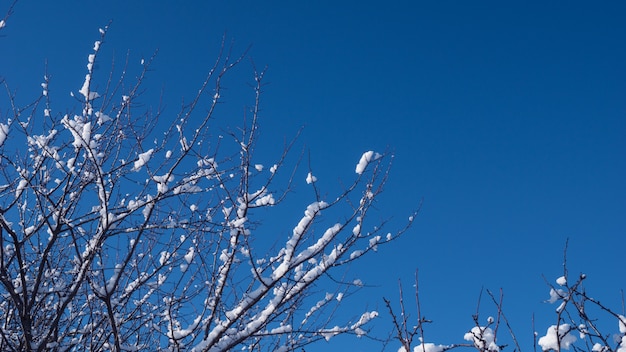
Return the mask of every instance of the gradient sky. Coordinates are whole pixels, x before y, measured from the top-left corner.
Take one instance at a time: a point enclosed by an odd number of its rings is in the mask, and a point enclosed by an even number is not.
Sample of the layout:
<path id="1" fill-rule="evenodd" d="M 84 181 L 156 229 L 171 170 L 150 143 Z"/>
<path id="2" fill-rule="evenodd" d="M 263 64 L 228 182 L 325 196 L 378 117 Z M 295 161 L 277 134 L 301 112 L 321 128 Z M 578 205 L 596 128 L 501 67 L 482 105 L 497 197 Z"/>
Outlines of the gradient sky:
<path id="1" fill-rule="evenodd" d="M 538 1 L 313 1 L 20 1 L 0 35 L 0 71 L 24 103 L 39 93 L 46 62 L 53 92 L 77 92 L 83 82 L 86 60 L 101 27 L 112 21 L 101 60 L 139 60 L 160 50 L 147 83 L 155 100 L 163 90 L 167 112 L 175 114 L 183 96 L 191 97 L 217 54 L 223 34 L 234 41 L 235 51 L 242 52 L 251 44 L 250 56 L 258 67 L 268 66 L 261 125 L 261 155 L 279 152 L 284 138 L 291 138 L 304 125 L 299 147 L 310 153 L 311 164 L 321 187 L 331 194 L 354 175 L 354 165 L 365 150 L 387 151 L 395 153 L 391 178 L 378 206 L 382 214 L 401 219 L 423 199 L 422 211 L 413 228 L 404 237 L 350 269 L 372 286 L 345 302 L 356 316 L 366 307 L 381 311 L 375 330 L 379 334 L 392 330 L 381 296 L 396 300 L 398 279 L 402 279 L 411 306 L 414 271 L 419 268 L 422 310 L 434 323 L 427 327 L 426 340 L 442 344 L 462 342 L 463 334 L 473 326 L 472 317 L 481 288 L 505 291 L 504 309 L 525 351 L 532 349 L 532 313 L 540 335 L 556 320 L 552 307 L 541 302 L 549 297 L 544 277 L 551 282 L 562 274 L 563 248 L 568 237 L 570 273 L 587 272 L 589 292 L 621 313 L 620 289 L 626 288 L 626 48 L 626 2 Z M 245 85 L 252 80 L 248 61 L 229 79 L 234 89 L 241 89 L 242 98 L 229 101 L 229 126 L 235 126 L 243 119 L 243 102 L 249 102 Z M 306 351 L 351 350 L 380 351 L 380 344 L 349 337 L 319 343 Z M 303 170 L 293 196 L 309 191 Z M 484 315 L 495 311 L 484 301 Z M 8 1 L 0 2 L 0 13 L 4 13 Z M 395 352 L 399 346 L 396 342 L 386 349 Z"/>

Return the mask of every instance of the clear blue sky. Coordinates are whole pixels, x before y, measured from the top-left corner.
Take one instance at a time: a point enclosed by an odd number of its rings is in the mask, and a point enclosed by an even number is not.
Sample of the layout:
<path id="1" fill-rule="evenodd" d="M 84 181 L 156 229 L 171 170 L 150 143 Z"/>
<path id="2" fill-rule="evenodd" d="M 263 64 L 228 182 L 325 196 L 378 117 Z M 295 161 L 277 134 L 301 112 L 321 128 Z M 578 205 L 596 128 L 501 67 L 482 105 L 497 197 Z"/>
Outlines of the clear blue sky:
<path id="1" fill-rule="evenodd" d="M 376 330 L 391 328 L 380 297 L 397 298 L 397 279 L 405 281 L 405 290 L 410 292 L 415 268 L 420 269 L 422 306 L 426 317 L 436 321 L 426 330 L 427 341 L 441 343 L 462 342 L 463 333 L 474 325 L 471 319 L 481 287 L 505 291 L 505 309 L 525 349 L 532 345 L 531 314 L 536 312 L 536 328 L 541 334 L 553 322 L 552 307 L 541 303 L 548 295 L 542 274 L 551 281 L 560 275 L 564 242 L 570 240 L 569 260 L 571 273 L 587 272 L 591 293 L 621 310 L 619 289 L 625 288 L 626 201 L 626 2 L 538 1 L 515 2 L 489 1 L 180 1 L 20 1 L 0 38 L 0 72 L 25 101 L 39 93 L 45 62 L 52 79 L 51 92 L 78 91 L 83 81 L 87 55 L 98 36 L 98 28 L 113 20 L 106 44 L 107 53 L 121 62 L 129 51 L 131 61 L 150 56 L 158 47 L 159 53 L 148 83 L 155 97 L 163 90 L 168 111 L 175 114 L 182 96 L 191 96 L 216 55 L 223 32 L 235 41 L 235 50 L 242 51 L 252 43 L 250 54 L 258 67 L 269 66 L 261 127 L 268 154 L 275 151 L 284 137 L 292 137 L 300 126 L 306 126 L 300 141 L 311 151 L 311 162 L 321 187 L 336 191 L 339 181 L 351 178 L 356 161 L 364 150 L 391 151 L 395 154 L 392 176 L 379 205 L 383 214 L 402 218 L 424 198 L 422 212 L 410 233 L 350 270 L 377 287 L 364 291 L 350 303 L 355 315 L 366 305 L 382 312 Z M 338 339 L 306 350 L 380 350 L 369 342 Z M 234 88 L 251 81 L 247 62 L 231 79 Z M 242 116 L 242 105 L 233 99 L 231 125 L 236 125 Z M 304 169 L 295 196 L 308 191 Z"/>

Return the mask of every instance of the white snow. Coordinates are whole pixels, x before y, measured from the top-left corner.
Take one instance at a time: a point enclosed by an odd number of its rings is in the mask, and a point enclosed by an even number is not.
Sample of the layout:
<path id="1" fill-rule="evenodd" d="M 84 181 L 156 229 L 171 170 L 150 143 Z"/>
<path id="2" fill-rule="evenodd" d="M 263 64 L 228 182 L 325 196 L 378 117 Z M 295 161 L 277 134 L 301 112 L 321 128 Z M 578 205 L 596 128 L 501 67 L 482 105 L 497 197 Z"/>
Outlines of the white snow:
<path id="1" fill-rule="evenodd" d="M 495 337 L 494 333 L 492 329 L 488 327 L 480 327 L 476 326 L 463 336 L 466 341 L 472 341 L 477 349 L 482 351 L 486 350 L 491 351 L 500 351 L 499 347 L 495 341 Z"/>
<path id="2" fill-rule="evenodd" d="M 557 278 L 556 283 L 561 286 L 565 286 L 567 283 L 567 281 L 565 277 L 564 276 L 560 276 L 562 277 Z"/>
<path id="3" fill-rule="evenodd" d="M 566 295 L 565 291 L 561 290 L 562 289 L 554 290 L 552 287 L 550 290 L 550 299 L 547 301 L 550 303 L 554 303 L 558 300 L 564 298 Z"/>
<path id="4" fill-rule="evenodd" d="M 162 194 L 166 193 L 169 189 L 168 183 L 172 182 L 174 180 L 174 176 L 170 174 L 171 175 L 165 175 L 157 176 L 153 176 L 153 180 L 157 183 L 157 191 Z M 136 161 L 135 164 L 136 166 Z"/>
<path id="5" fill-rule="evenodd" d="M 379 315 L 377 311 L 372 311 L 370 312 L 366 312 L 362 314 L 358 322 L 352 325 L 351 327 L 353 330 L 363 325 L 368 323 L 371 320 L 375 318 Z"/>
<path id="6" fill-rule="evenodd" d="M 171 257 L 171 255 L 170 253 L 166 251 L 162 251 L 160 254 L 159 262 L 161 266 L 162 265 L 166 264 Z"/>
<path id="7" fill-rule="evenodd" d="M 274 199 L 272 194 L 268 194 L 260 198 L 256 199 L 255 204 L 257 206 L 274 205 L 275 203 L 275 199 Z"/>
<path id="8" fill-rule="evenodd" d="M 417 346 L 414 348 L 414 352 L 442 352 L 446 346 L 444 345 L 436 345 L 432 343 L 424 343 L 423 345 L 421 344 Z"/>
<path id="9" fill-rule="evenodd" d="M 154 151 L 153 149 L 149 149 L 149 150 L 145 152 L 138 155 L 138 158 L 134 163 L 133 171 L 139 171 L 150 159 Z"/>
<path id="10" fill-rule="evenodd" d="M 120 274 L 123 267 L 121 264 L 116 264 L 114 271 L 114 273 L 108 281 L 106 287 L 106 291 L 107 293 L 112 292 Z"/>
<path id="11" fill-rule="evenodd" d="M 271 168 L 270 166 L 270 171 L 273 175 L 275 173 L 278 167 L 275 163 Z"/>
<path id="12" fill-rule="evenodd" d="M 0 29 L 5 27 L 6 25 L 6 24 L 5 20 L 0 20 Z"/>
<path id="13" fill-rule="evenodd" d="M 621 341 L 616 351 L 617 352 L 626 352 L 626 335 L 621 337 Z"/>
<path id="14" fill-rule="evenodd" d="M 28 183 L 28 181 L 24 179 L 21 179 L 16 189 L 15 194 L 15 198 L 19 198 L 26 187 Z"/>
<path id="15" fill-rule="evenodd" d="M 83 85 L 79 91 L 79 93 L 83 95 L 87 101 L 90 101 L 95 99 L 99 97 L 100 95 L 96 92 L 90 92 L 89 89 L 90 91 L 91 74 L 86 74 L 85 79 Z M 89 65 L 93 65 L 93 61 L 87 64 Z"/>
<path id="16" fill-rule="evenodd" d="M 321 335 L 326 339 L 324 340 L 328 341 L 333 337 L 341 333 L 341 328 L 338 326 L 336 326 L 330 329 L 327 329 L 320 331 L 320 335 Z"/>
<path id="17" fill-rule="evenodd" d="M 109 116 L 101 112 L 98 111 L 94 113 L 97 118 L 97 124 L 100 126 L 107 122 L 112 120 L 113 119 Z"/>
<path id="18" fill-rule="evenodd" d="M 625 334 L 626 334 L 626 316 L 622 315 L 618 315 L 619 319 L 619 329 L 620 333 Z"/>
<path id="19" fill-rule="evenodd" d="M 149 194 L 146 198 L 145 205 L 144 209 L 142 211 L 142 215 L 143 215 L 145 220 L 147 220 L 149 216 L 154 205 L 154 203 L 152 203 L 152 199 L 153 199 Z"/>
<path id="20" fill-rule="evenodd" d="M 362 255 L 363 253 L 363 251 L 361 250 L 355 250 L 355 251 L 351 253 L 349 258 L 352 260 Z"/>
<path id="21" fill-rule="evenodd" d="M 364 153 L 363 153 L 355 169 L 355 172 L 359 175 L 363 173 L 368 164 L 372 161 L 379 159 L 382 156 L 378 153 L 373 152 L 375 151 L 368 151 Z"/>
<path id="22" fill-rule="evenodd" d="M 601 352 L 605 351 L 605 349 L 603 345 L 599 343 L 595 343 L 592 348 L 592 352 Z"/>
<path id="23" fill-rule="evenodd" d="M 9 126 L 5 124 L 1 123 L 0 124 L 0 147 L 2 146 L 8 134 L 9 128 Z"/>
<path id="24" fill-rule="evenodd" d="M 95 147 L 96 144 L 92 145 L 90 139 L 91 141 L 91 133 L 92 131 L 91 122 L 85 122 L 85 119 L 81 116 L 75 115 L 73 119 L 70 120 L 68 115 L 65 115 L 61 121 L 65 128 L 70 131 L 74 138 L 73 145 L 75 148 L 84 147 L 86 148 Z"/>
<path id="25" fill-rule="evenodd" d="M 181 329 L 177 326 L 180 324 L 172 324 L 168 326 L 172 327 L 170 326 L 175 326 L 177 327 L 173 329 L 169 329 L 168 333 L 167 334 L 169 338 L 176 339 L 178 340 L 183 338 L 191 334 L 197 327 L 200 323 L 202 319 L 202 316 L 197 316 L 189 327 L 185 329 Z"/>
<path id="26" fill-rule="evenodd" d="M 538 340 L 538 344 L 541 346 L 543 351 L 552 350 L 556 350 L 565 349 L 569 350 L 570 346 L 576 341 L 576 337 L 572 334 L 571 335 L 571 330 L 573 330 L 569 324 L 562 324 L 558 326 L 558 338 L 557 335 L 557 326 L 553 325 L 548 328 L 546 335 L 542 337 Z M 559 338 L 560 336 L 560 347 L 558 342 Z"/>
<path id="27" fill-rule="evenodd" d="M 314 176 L 313 176 L 311 172 L 309 172 L 306 178 L 307 185 L 308 184 L 309 184 L 313 183 L 317 181 L 317 178 Z"/>
<path id="28" fill-rule="evenodd" d="M 187 263 L 187 264 L 191 264 L 192 261 L 195 253 L 195 249 L 194 247 L 190 247 L 188 250 L 187 254 L 184 257 L 184 258 Z"/>
<path id="29" fill-rule="evenodd" d="M 448 346 L 442 345 L 436 345 L 432 343 L 421 343 L 413 348 L 413 352 L 441 352 Z M 398 352 L 407 352 L 403 345 L 402 347 L 398 348 Z"/>
<path id="30" fill-rule="evenodd" d="M 378 235 L 371 238 L 370 237 L 369 243 L 369 247 L 373 249 L 375 251 L 377 250 L 377 246 L 381 239 L 381 237 L 382 236 Z"/>
<path id="31" fill-rule="evenodd" d="M 255 164 L 255 169 L 260 172 L 261 171 L 263 170 L 264 166 L 261 164 Z"/>
<path id="32" fill-rule="evenodd" d="M 91 137 L 91 122 L 87 122 L 83 125 L 82 132 L 81 136 L 83 140 L 83 141 L 87 142 L 90 141 Z"/>

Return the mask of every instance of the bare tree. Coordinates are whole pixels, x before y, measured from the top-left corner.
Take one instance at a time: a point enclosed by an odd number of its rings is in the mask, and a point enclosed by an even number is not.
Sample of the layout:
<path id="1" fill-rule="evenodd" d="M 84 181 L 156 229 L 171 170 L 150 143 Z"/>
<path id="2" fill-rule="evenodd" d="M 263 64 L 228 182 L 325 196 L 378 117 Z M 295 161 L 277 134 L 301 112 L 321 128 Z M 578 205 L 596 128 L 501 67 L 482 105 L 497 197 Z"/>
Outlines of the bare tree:
<path id="1" fill-rule="evenodd" d="M 142 109 L 140 92 L 152 59 L 143 60 L 139 77 L 129 84 L 128 61 L 119 78 L 109 77 L 98 87 L 94 67 L 108 28 L 103 28 L 88 59 L 85 80 L 75 96 L 81 107 L 74 113 L 60 113 L 50 100 L 49 87 L 52 83 L 46 74 L 41 95 L 30 104 L 19 106 L 9 83 L 3 82 L 7 95 L 1 103 L 0 130 L 0 351 L 133 351 L 142 349 L 177 351 L 225 351 L 237 348 L 290 351 L 320 339 L 346 333 L 364 336 L 367 323 L 378 313 L 360 311 L 353 320 L 338 322 L 332 315 L 343 296 L 362 285 L 357 281 L 339 280 L 331 274 L 400 235 L 407 227 L 391 233 L 383 232 L 383 225 L 368 220 L 389 173 L 388 157 L 370 151 L 363 154 L 357 164 L 354 179 L 339 195 L 323 198 L 311 173 L 307 179 L 314 189 L 300 219 L 285 219 L 267 228 L 262 221 L 288 196 L 294 169 L 285 165 L 291 142 L 268 168 L 254 158 L 264 71 L 254 70 L 253 101 L 245 122 L 225 138 L 210 135 L 209 128 L 222 100 L 222 81 L 246 56 L 234 56 L 226 44 L 191 101 L 183 105 L 175 119 Z M 257 249 L 269 236 L 276 245 L 270 249 Z M 411 213 L 406 227 L 412 223 L 415 213 Z"/>
<path id="2" fill-rule="evenodd" d="M 588 295 L 583 284 L 587 276 L 580 273 L 570 285 L 567 263 L 567 242 L 564 251 L 563 275 L 556 279 L 556 286 L 548 282 L 549 290 L 549 298 L 546 303 L 560 303 L 555 310 L 556 322 L 547 328 L 545 335 L 541 336 L 535 331 L 532 339 L 534 352 L 539 348 L 543 351 L 559 351 L 568 350 L 598 352 L 626 352 L 626 318 L 623 314 L 624 305 L 622 296 L 622 314 L 600 302 L 599 300 Z M 432 321 L 423 317 L 419 296 L 417 275 L 416 271 L 415 284 L 416 318 L 411 318 L 404 302 L 402 286 L 400 284 L 399 314 L 389 299 L 383 299 L 392 320 L 392 333 L 386 344 L 395 341 L 400 345 L 400 352 L 441 352 L 462 347 L 475 349 L 481 352 L 496 352 L 511 348 L 515 351 L 522 351 L 518 338 L 504 312 L 503 305 L 503 290 L 497 298 L 490 290 L 485 290 L 495 310 L 495 316 L 490 316 L 483 320 L 480 316 L 483 290 L 479 296 L 476 313 L 472 315 L 473 327 L 463 335 L 463 339 L 470 343 L 436 344 L 425 339 L 425 326 Z M 501 331 L 506 328 L 508 335 L 502 336 Z M 510 337 L 509 343 L 501 343 Z M 536 323 L 533 316 L 533 330 Z"/>
<path id="3" fill-rule="evenodd" d="M 548 303 L 560 303 L 555 310 L 556 322 L 547 328 L 546 334 L 535 341 L 535 350 L 539 346 L 544 351 L 549 350 L 560 351 L 573 347 L 578 350 L 601 352 L 626 352 L 626 317 L 624 316 L 623 297 L 622 298 L 622 314 L 603 304 L 599 300 L 588 295 L 584 285 L 587 275 L 581 273 L 575 276 L 573 281 L 569 274 L 567 264 L 567 242 L 564 250 L 563 267 L 563 275 L 556 279 L 556 286 L 548 282 L 550 289 L 550 297 Z M 616 325 L 619 333 L 611 333 Z"/>

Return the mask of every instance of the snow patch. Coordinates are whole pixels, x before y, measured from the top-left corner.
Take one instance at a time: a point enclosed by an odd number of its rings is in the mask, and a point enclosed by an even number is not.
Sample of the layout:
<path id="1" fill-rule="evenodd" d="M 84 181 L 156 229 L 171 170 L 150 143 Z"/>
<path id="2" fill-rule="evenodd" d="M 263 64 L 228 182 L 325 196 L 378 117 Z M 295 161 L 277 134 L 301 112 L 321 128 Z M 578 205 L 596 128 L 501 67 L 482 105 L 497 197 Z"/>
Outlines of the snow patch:
<path id="1" fill-rule="evenodd" d="M 538 344 L 541 346 L 543 351 L 552 350 L 556 351 L 564 348 L 565 349 L 569 350 L 570 346 L 576 341 L 576 337 L 570 332 L 574 329 L 568 324 L 562 324 L 558 325 L 558 330 L 556 324 L 548 327 L 546 335 L 542 337 L 538 340 Z M 559 334 L 557 336 L 557 329 Z M 560 347 L 559 344 L 559 339 L 560 341 Z"/>
<path id="2" fill-rule="evenodd" d="M 363 173 L 368 164 L 372 161 L 379 159 L 382 155 L 373 151 L 368 151 L 364 153 L 363 153 L 355 169 L 355 172 L 360 175 Z"/>
<path id="3" fill-rule="evenodd" d="M 8 125 L 1 123 L 0 124 L 0 147 L 2 146 L 8 135 L 9 127 Z"/>
<path id="4" fill-rule="evenodd" d="M 154 151 L 153 149 L 149 149 L 149 150 L 145 152 L 138 155 L 138 158 L 134 163 L 133 171 L 139 171 L 150 159 Z"/>
<path id="5" fill-rule="evenodd" d="M 306 178 L 307 185 L 308 184 L 309 184 L 313 183 L 317 181 L 317 178 L 314 176 L 313 176 L 311 172 L 309 172 Z"/>
<path id="6" fill-rule="evenodd" d="M 474 345 L 478 350 L 483 351 L 497 351 L 501 350 L 495 341 L 495 337 L 494 333 L 492 329 L 488 327 L 483 327 L 475 326 L 469 332 L 464 335 L 464 340 L 468 341 L 472 341 Z"/>

